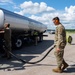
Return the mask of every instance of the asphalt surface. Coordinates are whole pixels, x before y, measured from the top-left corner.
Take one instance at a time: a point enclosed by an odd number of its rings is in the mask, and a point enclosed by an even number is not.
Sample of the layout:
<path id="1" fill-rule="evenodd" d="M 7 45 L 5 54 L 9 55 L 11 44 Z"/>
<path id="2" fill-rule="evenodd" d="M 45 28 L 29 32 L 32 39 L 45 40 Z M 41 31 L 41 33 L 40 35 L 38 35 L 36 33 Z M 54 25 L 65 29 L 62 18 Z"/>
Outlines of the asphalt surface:
<path id="1" fill-rule="evenodd" d="M 67 44 L 65 48 L 65 52 L 64 57 L 65 60 L 69 65 L 67 69 L 65 69 L 63 73 L 54 73 L 52 70 L 52 69 L 57 67 L 56 58 L 55 60 L 54 52 L 54 48 L 45 59 L 40 62 L 36 64 L 27 64 L 27 63 L 25 64 L 20 61 L 19 61 L 14 57 L 11 58 L 13 59 L 8 60 L 5 58 L 1 58 L 0 56 L 0 75 L 75 75 L 75 34 L 72 34 L 72 36 L 73 40 L 71 45 Z M 44 41 L 37 44 L 39 45 L 35 46 L 33 45 L 35 44 L 24 45 L 24 47 L 18 50 L 13 50 L 12 53 L 13 53 L 19 57 L 20 58 L 24 60 L 26 60 L 30 62 L 33 62 L 38 60 L 42 58 L 48 51 L 48 49 L 49 51 L 52 46 L 53 48 L 54 38 L 54 34 L 51 34 L 45 33 L 48 34 L 48 37 L 44 37 Z M 2 55 L 1 53 L 0 55 Z"/>

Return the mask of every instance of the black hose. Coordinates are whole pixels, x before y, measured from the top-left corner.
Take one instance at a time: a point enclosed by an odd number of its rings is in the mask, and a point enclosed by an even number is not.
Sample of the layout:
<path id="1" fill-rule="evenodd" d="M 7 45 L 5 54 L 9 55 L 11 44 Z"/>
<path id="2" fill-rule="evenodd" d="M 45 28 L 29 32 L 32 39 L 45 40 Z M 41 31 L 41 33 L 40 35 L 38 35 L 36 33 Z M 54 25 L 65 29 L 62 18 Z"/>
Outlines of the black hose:
<path id="1" fill-rule="evenodd" d="M 50 53 L 52 49 L 54 49 L 55 46 L 54 46 L 43 56 L 45 57 L 43 57 L 39 60 L 34 62 L 30 62 L 17 57 L 16 55 L 15 55 L 11 52 L 7 50 L 11 55 L 15 57 L 15 58 L 23 63 L 34 64 L 35 64 L 41 61 Z M 6 46 L 4 47 L 8 49 Z"/>
<path id="2" fill-rule="evenodd" d="M 55 46 L 54 46 L 44 55 L 45 56 L 41 58 L 41 59 L 34 62 L 30 62 L 26 61 L 25 62 L 29 64 L 35 64 L 41 61 L 49 54 L 52 49 L 54 49 Z"/>

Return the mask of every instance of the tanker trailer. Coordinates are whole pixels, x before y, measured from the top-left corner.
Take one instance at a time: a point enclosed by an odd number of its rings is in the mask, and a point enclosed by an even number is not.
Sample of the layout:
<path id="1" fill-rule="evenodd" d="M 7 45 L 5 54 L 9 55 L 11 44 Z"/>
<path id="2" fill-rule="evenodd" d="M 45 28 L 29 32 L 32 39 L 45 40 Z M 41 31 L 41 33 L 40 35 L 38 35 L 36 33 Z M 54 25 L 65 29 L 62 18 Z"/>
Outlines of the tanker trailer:
<path id="1" fill-rule="evenodd" d="M 10 25 L 10 27 L 12 31 L 12 45 L 16 47 L 17 48 L 23 47 L 22 46 L 25 39 L 29 39 L 30 37 L 30 39 L 34 37 L 34 32 L 36 31 L 38 33 L 39 41 L 42 41 L 43 33 L 47 30 L 47 26 L 42 23 L 39 22 L 29 18 L 15 13 L 2 8 L 0 8 L 0 30 L 3 29 L 5 23 L 9 23 Z"/>

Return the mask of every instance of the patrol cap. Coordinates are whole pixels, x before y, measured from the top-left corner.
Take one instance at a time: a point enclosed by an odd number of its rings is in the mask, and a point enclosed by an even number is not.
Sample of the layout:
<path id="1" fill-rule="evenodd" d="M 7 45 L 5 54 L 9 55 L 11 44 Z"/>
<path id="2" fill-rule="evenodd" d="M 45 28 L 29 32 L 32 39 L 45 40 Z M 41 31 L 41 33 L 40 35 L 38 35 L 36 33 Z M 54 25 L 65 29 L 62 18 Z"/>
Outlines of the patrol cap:
<path id="1" fill-rule="evenodd" d="M 54 17 L 53 20 L 58 20 L 59 21 L 60 20 L 59 17 Z"/>

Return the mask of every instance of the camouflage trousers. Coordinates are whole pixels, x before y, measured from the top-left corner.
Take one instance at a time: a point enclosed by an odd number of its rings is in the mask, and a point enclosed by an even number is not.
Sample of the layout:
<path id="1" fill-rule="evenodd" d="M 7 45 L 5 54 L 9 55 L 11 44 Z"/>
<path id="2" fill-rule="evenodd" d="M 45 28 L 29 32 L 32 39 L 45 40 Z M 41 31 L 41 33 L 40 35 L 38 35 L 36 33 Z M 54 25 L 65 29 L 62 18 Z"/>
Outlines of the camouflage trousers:
<path id="1" fill-rule="evenodd" d="M 54 54 L 56 58 L 58 68 L 59 66 L 59 69 L 62 65 L 64 60 L 63 56 L 64 54 L 64 49 L 62 49 L 58 52 L 55 50 Z"/>
<path id="2" fill-rule="evenodd" d="M 8 51 L 12 52 L 11 51 L 11 42 L 7 42 L 7 41 L 4 43 L 5 47 L 5 55 L 6 53 L 7 57 L 10 57 L 10 55 Z"/>

